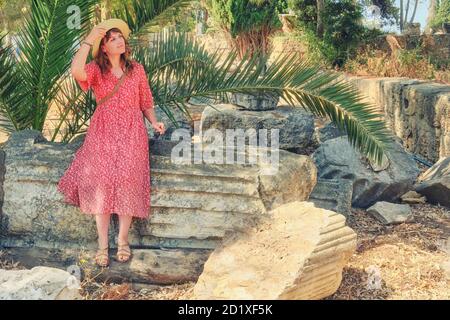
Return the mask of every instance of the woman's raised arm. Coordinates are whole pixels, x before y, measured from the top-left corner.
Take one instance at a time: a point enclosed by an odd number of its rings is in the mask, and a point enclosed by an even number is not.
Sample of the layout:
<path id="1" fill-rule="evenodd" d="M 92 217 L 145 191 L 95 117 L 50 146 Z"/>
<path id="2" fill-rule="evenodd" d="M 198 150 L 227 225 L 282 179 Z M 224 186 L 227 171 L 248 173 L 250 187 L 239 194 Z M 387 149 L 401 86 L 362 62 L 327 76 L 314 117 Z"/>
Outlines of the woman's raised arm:
<path id="1" fill-rule="evenodd" d="M 105 36 L 107 29 L 100 27 L 94 27 L 89 34 L 82 43 L 79 49 L 76 53 L 72 61 L 71 68 L 71 72 L 74 78 L 79 81 L 86 81 L 87 77 L 85 70 L 86 61 L 91 48 L 86 42 L 92 45 L 97 38 L 101 38 Z"/>

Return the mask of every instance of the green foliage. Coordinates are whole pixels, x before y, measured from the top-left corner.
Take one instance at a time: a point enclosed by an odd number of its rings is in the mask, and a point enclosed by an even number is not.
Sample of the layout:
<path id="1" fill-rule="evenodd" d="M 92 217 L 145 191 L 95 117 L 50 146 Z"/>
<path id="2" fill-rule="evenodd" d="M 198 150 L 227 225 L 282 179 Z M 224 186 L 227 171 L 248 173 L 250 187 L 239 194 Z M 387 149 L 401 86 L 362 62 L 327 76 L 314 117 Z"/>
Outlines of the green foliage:
<path id="1" fill-rule="evenodd" d="M 443 23 L 445 22 L 450 23 L 450 0 L 440 0 L 439 2 L 438 0 L 438 5 L 434 19 L 431 22 L 431 27 L 436 28 L 441 28 Z"/>
<path id="2" fill-rule="evenodd" d="M 20 22 L 22 17 L 24 13 L 30 9 L 30 0 L 18 0 L 12 1 L 0 0 L 0 30 L 5 29 L 10 32 L 17 32 L 20 27 Z"/>
<path id="3" fill-rule="evenodd" d="M 146 34 L 150 32 L 157 32 L 166 27 L 170 27 L 174 30 L 180 32 L 189 32 L 195 30 L 196 16 L 196 11 L 200 6 L 199 0 L 161 0 L 139 1 L 129 0 L 121 5 L 115 5 L 112 10 L 112 16 L 122 19 L 128 23 L 132 31 L 137 37 L 138 34 Z"/>
<path id="4" fill-rule="evenodd" d="M 322 16 L 324 31 L 322 37 L 318 37 L 316 32 L 317 26 L 317 9 L 313 0 L 290 0 L 290 4 L 294 10 L 298 17 L 297 24 L 298 29 L 306 35 L 303 38 L 306 42 L 312 56 L 315 57 L 315 61 L 325 59 L 327 63 L 333 66 L 342 66 L 348 58 L 352 56 L 356 51 L 358 45 L 362 42 L 367 41 L 382 33 L 379 31 L 366 28 L 360 22 L 363 16 L 361 5 L 351 0 L 325 0 L 325 4 Z"/>
<path id="5" fill-rule="evenodd" d="M 317 0 L 288 0 L 288 6 L 293 10 L 297 16 L 297 20 L 308 30 L 315 30 L 317 27 Z"/>
<path id="6" fill-rule="evenodd" d="M 256 31 L 262 28 L 279 28 L 282 26 L 277 14 L 283 12 L 287 7 L 286 0 L 276 0 L 272 1 L 268 0 L 212 0 L 208 2 L 210 6 L 212 16 L 224 27 L 229 31 L 232 37 L 235 37 L 242 33 Z"/>
<path id="7" fill-rule="evenodd" d="M 270 96 L 281 96 L 292 107 L 300 106 L 319 116 L 328 117 L 341 129 L 348 133 L 350 143 L 364 154 L 375 160 L 380 160 L 385 149 L 389 146 L 390 136 L 383 122 L 377 119 L 376 106 L 362 102 L 362 96 L 353 85 L 339 78 L 340 74 L 324 70 L 307 59 L 300 59 L 296 53 L 287 55 L 280 54 L 264 73 L 263 71 L 269 57 L 259 53 L 252 55 L 246 54 L 237 67 L 233 69 L 233 63 L 237 57 L 236 50 L 220 55 L 219 53 L 209 54 L 183 34 L 165 36 L 161 34 L 155 39 L 155 50 L 145 47 L 139 48 L 135 56 L 144 66 L 151 79 L 157 105 L 167 111 L 174 106 L 187 113 L 187 102 L 193 97 L 206 103 L 229 102 L 228 93 L 263 93 Z"/>
<path id="8" fill-rule="evenodd" d="M 0 73 L 3 77 L 2 90 L 0 94 L 0 113 L 3 119 L 1 127 L 2 131 L 21 130 L 27 128 L 42 130 L 51 103 L 55 101 L 63 80 L 70 66 L 72 58 L 76 51 L 74 44 L 86 31 L 89 20 L 93 15 L 93 5 L 97 2 L 93 0 L 60 0 L 46 1 L 32 0 L 29 13 L 24 18 L 21 30 L 17 35 L 18 48 L 21 53 L 17 58 L 10 48 L 4 48 L 4 38 L 1 43 L 3 49 L 0 55 Z M 66 22 L 72 13 L 67 13 L 67 8 L 72 5 L 77 5 L 81 12 L 81 29 L 67 27 Z"/>

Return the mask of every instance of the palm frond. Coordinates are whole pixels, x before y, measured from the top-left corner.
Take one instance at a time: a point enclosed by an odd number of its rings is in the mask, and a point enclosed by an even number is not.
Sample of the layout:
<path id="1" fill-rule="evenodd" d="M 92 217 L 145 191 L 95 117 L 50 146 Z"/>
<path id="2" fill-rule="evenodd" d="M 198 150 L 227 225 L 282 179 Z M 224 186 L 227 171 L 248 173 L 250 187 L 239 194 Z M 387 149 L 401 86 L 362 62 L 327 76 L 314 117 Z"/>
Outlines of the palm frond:
<path id="1" fill-rule="evenodd" d="M 94 113 L 96 107 L 96 103 L 91 91 L 85 92 L 81 90 L 76 81 L 71 75 L 66 75 L 60 79 L 58 93 L 53 102 L 55 108 L 57 108 L 59 116 L 56 123 L 54 132 L 51 141 L 55 141 L 59 133 L 61 135 L 60 140 L 63 142 L 68 142 L 86 129 L 90 120 Z M 61 131 L 61 127 L 64 127 L 64 132 Z"/>
<path id="2" fill-rule="evenodd" d="M 113 16 L 121 19 L 127 22 L 132 32 L 134 38 L 138 38 L 140 35 L 145 34 L 148 28 L 155 25 L 165 25 L 170 21 L 175 11 L 184 10 L 189 9 L 193 2 L 192 0 L 132 0 L 130 5 L 124 4 L 122 8 L 114 11 Z M 129 42 L 132 43 L 133 39 Z"/>
<path id="3" fill-rule="evenodd" d="M 18 129 L 29 128 L 42 130 L 51 103 L 59 90 L 58 81 L 69 69 L 71 61 L 76 49 L 75 44 L 80 37 L 86 30 L 88 23 L 94 12 L 94 5 L 98 0 L 56 0 L 46 1 L 32 0 L 30 14 L 25 16 L 21 31 L 16 38 L 20 55 L 15 59 L 12 73 L 13 79 L 20 78 L 20 83 L 9 92 L 5 92 L 2 96 L 10 94 L 12 98 L 8 100 L 8 108 L 13 111 L 14 121 L 18 123 Z M 67 8 L 74 5 L 80 9 L 80 29 L 70 28 L 67 22 L 71 15 Z"/>
<path id="4" fill-rule="evenodd" d="M 19 115 L 14 113 L 14 109 L 10 108 L 10 101 L 12 98 L 13 91 L 21 81 L 15 76 L 14 69 L 14 54 L 13 49 L 10 45 L 6 45 L 6 38 L 7 34 L 0 34 L 0 131 L 7 134 L 8 133 L 18 129 L 19 125 L 16 121 Z"/>
<path id="5" fill-rule="evenodd" d="M 184 43 L 196 43 L 189 35 L 173 34 L 166 36 L 160 34 L 156 38 L 153 48 L 141 48 L 137 51 L 136 59 L 143 63 L 148 73 L 156 104 L 169 114 L 171 108 L 176 107 L 187 113 L 187 101 L 192 98 L 210 99 L 229 102 L 229 94 L 234 93 L 261 94 L 269 96 L 279 96 L 293 107 L 300 106 L 319 116 L 325 116 L 335 123 L 340 129 L 346 132 L 351 145 L 369 158 L 380 163 L 385 151 L 389 146 L 392 138 L 375 106 L 365 102 L 362 94 L 350 83 L 343 80 L 337 72 L 322 70 L 308 60 L 302 59 L 295 53 L 289 54 L 280 54 L 264 72 L 268 57 L 260 52 L 251 55 L 247 52 L 237 66 L 233 65 L 238 55 L 235 49 L 226 55 L 217 53 L 207 55 L 198 44 L 192 44 L 186 47 Z"/>

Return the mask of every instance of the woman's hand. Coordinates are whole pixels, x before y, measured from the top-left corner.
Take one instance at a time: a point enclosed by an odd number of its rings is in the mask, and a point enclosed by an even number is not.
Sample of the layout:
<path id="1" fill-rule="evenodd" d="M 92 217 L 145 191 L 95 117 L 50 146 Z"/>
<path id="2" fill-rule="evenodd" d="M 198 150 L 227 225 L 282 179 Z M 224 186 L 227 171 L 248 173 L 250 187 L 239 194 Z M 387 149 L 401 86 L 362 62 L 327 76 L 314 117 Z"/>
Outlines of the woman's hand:
<path id="1" fill-rule="evenodd" d="M 157 122 L 154 124 L 152 124 L 153 129 L 161 134 L 164 134 L 165 130 L 164 123 L 162 122 Z"/>
<path id="2" fill-rule="evenodd" d="M 89 54 L 91 47 L 87 45 L 81 45 L 80 48 L 75 55 L 71 65 L 71 72 L 74 78 L 79 81 L 86 81 L 87 77 L 85 70 L 86 60 Z M 106 28 L 95 26 L 84 40 L 90 44 L 93 44 L 96 39 L 103 37 L 106 33 Z"/>
<path id="3" fill-rule="evenodd" d="M 93 44 L 95 40 L 103 38 L 106 34 L 106 29 L 107 28 L 95 26 L 97 27 L 94 27 L 86 38 L 85 40 L 92 44 Z"/>

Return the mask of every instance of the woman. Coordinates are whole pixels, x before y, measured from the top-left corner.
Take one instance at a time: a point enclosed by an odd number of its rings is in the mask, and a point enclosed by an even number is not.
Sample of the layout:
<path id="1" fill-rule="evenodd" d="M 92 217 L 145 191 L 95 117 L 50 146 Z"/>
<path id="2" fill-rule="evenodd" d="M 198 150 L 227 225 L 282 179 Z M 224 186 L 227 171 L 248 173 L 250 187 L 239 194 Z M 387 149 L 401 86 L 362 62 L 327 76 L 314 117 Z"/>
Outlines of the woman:
<path id="1" fill-rule="evenodd" d="M 109 266 L 108 245 L 108 231 L 111 213 L 116 213 L 119 218 L 119 227 L 117 259 L 120 263 L 128 261 L 132 255 L 128 242 L 128 233 L 133 217 L 148 219 L 150 207 L 150 176 L 148 136 L 143 115 L 150 121 L 155 131 L 164 134 L 165 130 L 163 123 L 156 120 L 153 99 L 147 76 L 142 65 L 130 59 L 130 50 L 127 40 L 130 31 L 126 23 L 119 19 L 109 19 L 96 26 L 83 41 L 72 62 L 71 73 L 83 90 L 87 91 L 92 88 L 97 102 L 97 106 L 92 118 L 83 144 L 76 153 L 73 161 L 58 183 L 58 190 L 64 194 L 65 202 L 79 207 L 84 214 L 95 214 L 99 248 L 94 259 L 98 265 L 104 267 Z M 86 64 L 86 60 L 91 48 L 94 60 Z"/>

